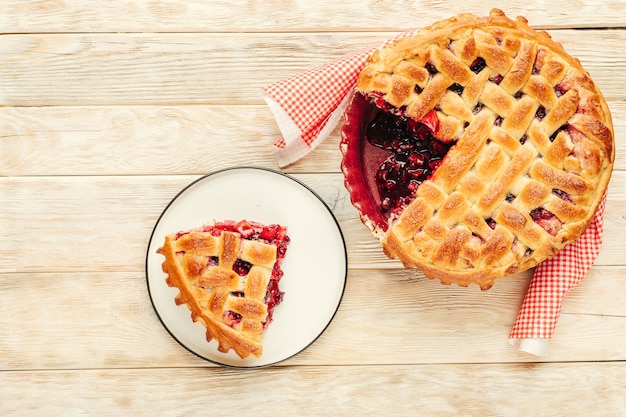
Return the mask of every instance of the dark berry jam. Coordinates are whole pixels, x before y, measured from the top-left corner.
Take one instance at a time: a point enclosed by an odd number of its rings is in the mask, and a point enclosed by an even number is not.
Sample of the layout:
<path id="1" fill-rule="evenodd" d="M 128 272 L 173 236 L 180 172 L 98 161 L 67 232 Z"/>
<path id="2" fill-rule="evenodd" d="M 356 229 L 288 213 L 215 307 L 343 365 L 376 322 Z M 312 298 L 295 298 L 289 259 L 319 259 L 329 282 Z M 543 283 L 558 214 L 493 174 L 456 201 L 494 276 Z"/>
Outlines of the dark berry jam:
<path id="1" fill-rule="evenodd" d="M 380 209 L 383 213 L 396 211 L 405 207 L 414 197 L 418 187 L 422 182 L 430 178 L 435 170 L 440 164 L 452 145 L 441 142 L 433 136 L 431 128 L 433 116 L 436 117 L 436 113 L 430 116 L 428 122 L 418 122 L 406 116 L 399 116 L 379 109 L 370 104 L 371 107 L 367 113 L 371 115 L 364 125 L 363 135 L 369 144 L 387 152 L 386 158 L 377 166 L 374 176 L 380 202 Z"/>
<path id="2" fill-rule="evenodd" d="M 236 325 L 242 320 L 242 316 L 238 313 L 231 311 L 226 311 L 223 316 L 223 319 L 226 324 L 232 327 Z"/>
<path id="3" fill-rule="evenodd" d="M 531 218 L 540 226 L 547 232 L 552 235 L 556 235 L 562 226 L 562 222 L 551 212 L 543 207 L 538 207 L 540 208 L 533 209 L 530 213 Z"/>
<path id="4" fill-rule="evenodd" d="M 536 112 L 536 117 L 540 120 L 542 120 L 546 115 L 546 111 L 545 107 L 541 105 L 542 106 L 539 106 Z"/>
<path id="5" fill-rule="evenodd" d="M 454 83 L 447 89 L 459 95 L 461 95 L 463 92 L 464 91 L 464 87 L 461 85 L 457 83 Z"/>
<path id="6" fill-rule="evenodd" d="M 267 304 L 268 312 L 267 318 L 263 326 L 266 327 L 272 322 L 273 311 L 276 306 L 282 302 L 284 294 L 284 292 L 280 291 L 278 284 L 279 284 L 279 279 L 275 279 L 274 276 L 270 281 L 268 285 L 268 289 L 265 296 L 265 303 Z"/>
<path id="7" fill-rule="evenodd" d="M 571 195 L 562 190 L 558 189 L 552 189 L 552 193 L 553 193 L 561 199 L 570 203 L 574 203 L 574 202 Z"/>
<path id="8" fill-rule="evenodd" d="M 477 57 L 472 63 L 470 67 L 471 71 L 477 74 L 481 72 L 486 66 L 486 62 L 485 61 L 482 57 Z"/>
<path id="9" fill-rule="evenodd" d="M 233 265 L 233 269 L 238 275 L 242 276 L 246 276 L 249 272 L 251 268 L 251 264 L 248 262 L 244 261 L 240 259 L 237 259 Z"/>
<path id="10" fill-rule="evenodd" d="M 437 74 L 439 72 L 435 65 L 429 62 L 428 61 L 425 65 L 425 67 L 430 74 L 433 75 Z"/>

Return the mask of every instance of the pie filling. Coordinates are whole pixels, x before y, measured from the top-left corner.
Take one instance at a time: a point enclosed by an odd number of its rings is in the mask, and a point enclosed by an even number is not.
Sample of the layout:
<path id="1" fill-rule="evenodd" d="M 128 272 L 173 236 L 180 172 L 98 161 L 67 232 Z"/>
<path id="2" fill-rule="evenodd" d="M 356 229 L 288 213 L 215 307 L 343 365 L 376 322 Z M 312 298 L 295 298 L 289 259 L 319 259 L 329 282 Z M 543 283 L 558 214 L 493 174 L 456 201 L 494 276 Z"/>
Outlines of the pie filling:
<path id="1" fill-rule="evenodd" d="M 205 226 L 193 232 L 208 233 L 217 238 L 224 232 L 231 232 L 246 240 L 255 241 L 271 245 L 276 247 L 276 258 L 263 300 L 267 307 L 267 316 L 262 323 L 264 331 L 272 321 L 275 307 L 282 302 L 284 293 L 278 286 L 283 274 L 281 263 L 285 256 L 290 239 L 287 233 L 287 228 L 276 224 L 266 225 L 256 222 L 243 220 L 239 221 L 232 221 L 228 220 Z M 233 262 L 232 270 L 242 278 L 242 285 L 244 285 L 253 264 L 239 258 Z M 222 321 L 234 329 L 242 322 L 242 315 L 236 311 L 226 310 L 223 314 Z M 219 256 L 208 256 L 205 269 L 214 266 L 219 266 Z M 230 296 L 237 297 L 245 297 L 244 289 L 240 291 L 236 290 L 230 292 Z M 181 232 L 176 235 L 177 240 L 191 231 Z M 209 290 L 213 288 L 204 286 L 201 282 L 196 286 Z"/>
<path id="2" fill-rule="evenodd" d="M 387 110 L 383 110 L 380 105 L 372 101 L 366 101 L 366 117 L 364 121 L 362 135 L 368 144 L 382 150 L 381 155 L 387 154 L 386 158 L 376 167 L 371 167 L 375 172 L 376 186 L 379 198 L 379 208 L 382 213 L 398 215 L 412 200 L 418 187 L 422 182 L 431 177 L 433 173 L 442 162 L 454 142 L 445 143 L 432 136 L 438 123 L 438 119 L 435 110 L 431 111 L 424 120 L 418 122 L 404 115 L 397 115 Z"/>

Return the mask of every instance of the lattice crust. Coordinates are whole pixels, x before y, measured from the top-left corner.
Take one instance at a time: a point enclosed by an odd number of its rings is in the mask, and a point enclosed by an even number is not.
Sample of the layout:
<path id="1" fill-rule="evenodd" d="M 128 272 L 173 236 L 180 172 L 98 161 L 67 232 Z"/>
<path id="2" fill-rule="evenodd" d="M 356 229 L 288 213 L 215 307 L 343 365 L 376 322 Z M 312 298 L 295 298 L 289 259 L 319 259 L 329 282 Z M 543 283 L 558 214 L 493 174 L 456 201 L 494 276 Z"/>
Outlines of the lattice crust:
<path id="1" fill-rule="evenodd" d="M 156 251 L 166 257 L 162 265 L 163 270 L 168 276 L 166 280 L 168 286 L 178 288 L 179 294 L 174 298 L 177 305 L 186 304 L 190 311 L 192 320 L 205 325 L 207 342 L 215 339 L 218 343 L 218 350 L 225 353 L 232 349 L 243 359 L 249 356 L 260 357 L 262 353 L 262 339 L 268 315 L 267 295 L 269 282 L 273 277 L 273 271 L 280 271 L 280 261 L 285 252 L 278 254 L 276 244 L 246 239 L 236 232 L 223 230 L 216 236 L 214 231 L 199 230 L 181 234 L 175 234 L 166 236 L 164 245 Z"/>
<path id="2" fill-rule="evenodd" d="M 440 121 L 434 136 L 441 141 L 457 141 L 431 179 L 421 184 L 413 201 L 392 224 L 382 241 L 385 252 L 390 258 L 399 258 L 406 267 L 420 267 L 428 277 L 436 277 L 445 283 L 477 283 L 484 289 L 490 288 L 495 279 L 527 269 L 555 254 L 565 245 L 579 237 L 588 225 L 607 187 L 614 159 L 613 128 L 610 113 L 604 98 L 578 60 L 569 56 L 547 33 L 532 30 L 523 17 L 511 20 L 495 8 L 487 18 L 465 14 L 431 26 L 375 52 L 360 75 L 357 90 L 379 103 L 382 98 L 387 110 L 420 120 L 434 109 Z"/>

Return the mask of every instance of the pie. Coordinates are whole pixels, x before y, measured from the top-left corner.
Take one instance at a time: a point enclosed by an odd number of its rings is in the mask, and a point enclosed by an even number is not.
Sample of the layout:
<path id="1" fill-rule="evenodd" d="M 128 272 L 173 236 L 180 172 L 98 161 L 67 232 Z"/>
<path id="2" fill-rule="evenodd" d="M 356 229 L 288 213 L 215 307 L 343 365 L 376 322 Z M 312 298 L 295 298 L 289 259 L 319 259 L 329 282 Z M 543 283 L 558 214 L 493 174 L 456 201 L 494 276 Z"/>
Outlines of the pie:
<path id="1" fill-rule="evenodd" d="M 474 283 L 485 289 L 491 288 L 495 280 L 530 268 L 555 255 L 562 247 L 578 238 L 588 226 L 607 188 L 614 162 L 613 122 L 605 99 L 579 61 L 568 53 L 546 33 L 532 30 L 523 16 L 512 21 L 496 8 L 486 17 L 462 14 L 407 35 L 374 51 L 359 76 L 356 90 L 345 115 L 341 141 L 342 169 L 352 202 L 388 257 L 400 260 L 406 268 L 420 268 L 427 277 L 464 286 Z"/>
<path id="2" fill-rule="evenodd" d="M 162 267 L 167 276 L 166 281 L 168 286 L 177 288 L 179 292 L 175 299 L 177 305 L 185 304 L 191 312 L 193 322 L 200 322 L 206 329 L 206 341 L 217 340 L 219 352 L 226 353 L 232 349 L 242 359 L 251 356 L 258 358 L 262 355 L 262 341 L 265 331 L 272 320 L 274 309 L 284 298 L 278 286 L 283 273 L 281 266 L 290 240 L 286 227 L 277 224 L 267 225 L 255 222 L 243 220 L 218 222 L 193 230 L 171 234 L 165 237 L 164 245 L 156 251 L 165 257 Z"/>

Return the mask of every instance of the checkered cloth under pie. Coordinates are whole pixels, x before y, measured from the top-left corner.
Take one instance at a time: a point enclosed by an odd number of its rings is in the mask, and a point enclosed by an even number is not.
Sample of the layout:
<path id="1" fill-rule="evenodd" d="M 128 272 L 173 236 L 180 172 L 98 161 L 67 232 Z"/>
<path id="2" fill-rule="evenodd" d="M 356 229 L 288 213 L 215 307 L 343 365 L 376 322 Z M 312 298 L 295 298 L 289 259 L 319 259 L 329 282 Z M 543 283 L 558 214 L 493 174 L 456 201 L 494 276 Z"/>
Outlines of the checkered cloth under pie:
<path id="1" fill-rule="evenodd" d="M 359 74 L 373 48 L 368 48 L 339 58 L 326 64 L 275 83 L 263 89 L 261 93 L 271 110 L 283 137 L 273 145 L 278 164 L 282 167 L 295 162 L 306 155 L 327 138 L 339 122 L 348 104 Z M 552 337 L 565 295 L 584 278 L 597 257 L 602 241 L 605 196 L 590 226 L 578 240 L 562 249 L 557 256 L 537 266 L 509 337 L 510 342 L 521 350 L 536 355 L 543 356 L 547 354 L 548 340 Z"/>

